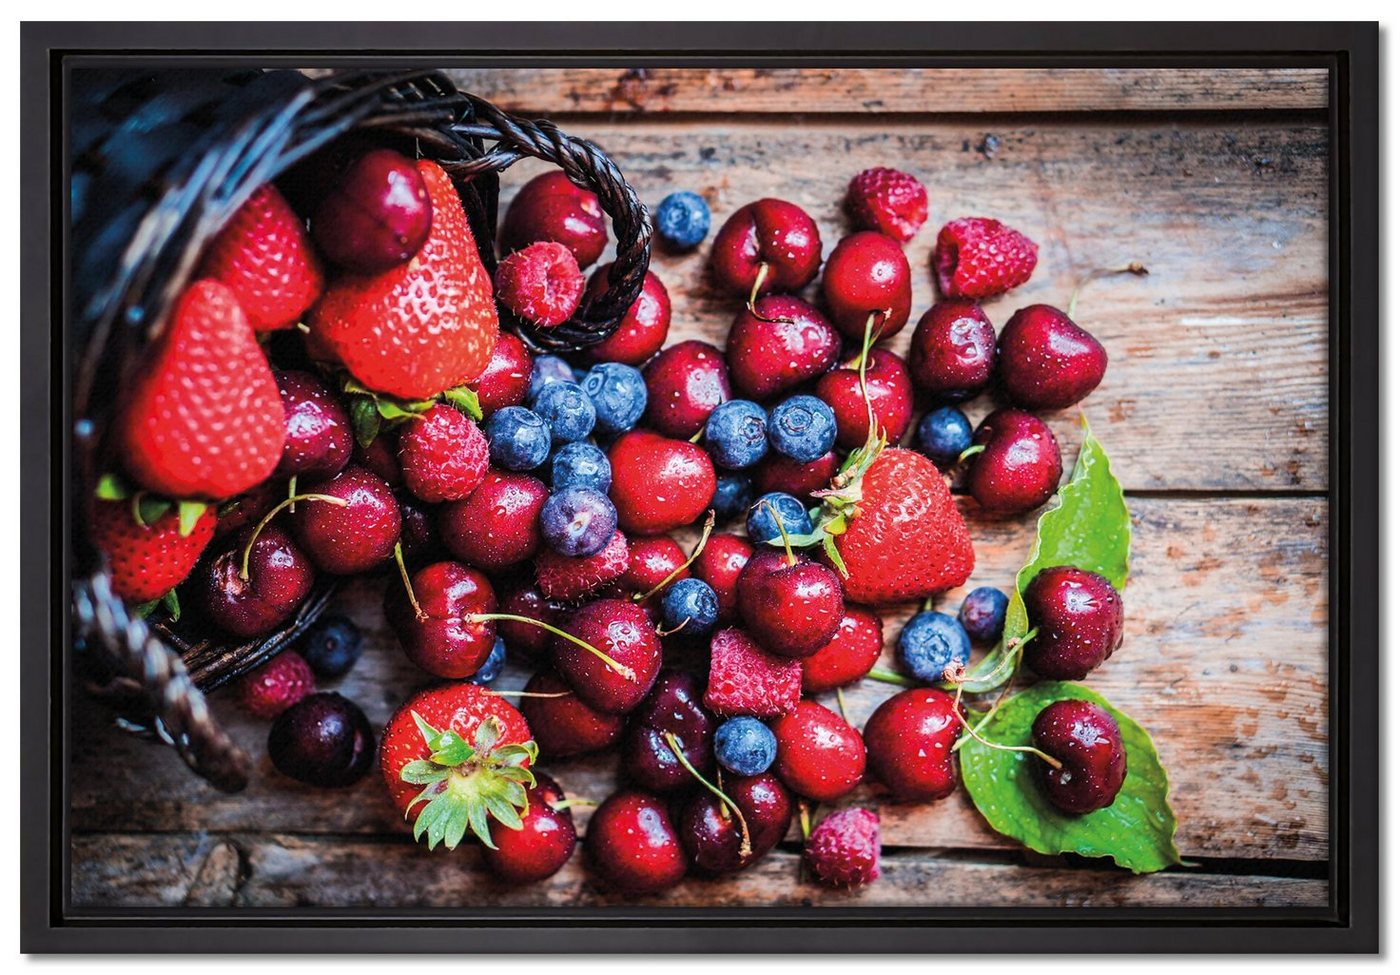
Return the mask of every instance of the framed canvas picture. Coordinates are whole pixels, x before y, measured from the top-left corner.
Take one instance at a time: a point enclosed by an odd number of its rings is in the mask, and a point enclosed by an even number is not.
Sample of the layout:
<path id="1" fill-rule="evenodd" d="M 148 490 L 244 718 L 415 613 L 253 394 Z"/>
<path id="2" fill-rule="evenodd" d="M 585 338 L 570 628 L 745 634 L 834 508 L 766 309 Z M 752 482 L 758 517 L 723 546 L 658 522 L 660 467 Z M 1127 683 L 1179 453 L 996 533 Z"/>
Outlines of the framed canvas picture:
<path id="1" fill-rule="evenodd" d="M 25 426 L 23 577 L 25 951 L 404 951 L 471 950 L 484 929 L 527 929 L 537 951 L 947 951 L 951 931 L 964 951 L 1374 951 L 1378 948 L 1377 39 L 1376 25 L 960 25 L 957 52 L 933 24 L 28 25 L 23 45 L 25 157 L 23 343 Z"/>

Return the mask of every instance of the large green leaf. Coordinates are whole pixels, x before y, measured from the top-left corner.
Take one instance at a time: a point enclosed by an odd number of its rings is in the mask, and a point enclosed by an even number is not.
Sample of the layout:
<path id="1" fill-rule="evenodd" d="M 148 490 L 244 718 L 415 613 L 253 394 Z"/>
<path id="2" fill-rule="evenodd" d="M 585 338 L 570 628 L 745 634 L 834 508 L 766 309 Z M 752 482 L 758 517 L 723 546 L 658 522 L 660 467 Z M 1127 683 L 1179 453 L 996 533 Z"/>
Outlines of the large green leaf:
<path id="1" fill-rule="evenodd" d="M 1120 792 L 1111 806 L 1082 816 L 1063 813 L 1046 799 L 1034 777 L 1042 760 L 1033 754 L 995 749 L 969 737 L 959 750 L 963 782 L 973 802 L 992 828 L 1043 854 L 1073 853 L 1089 857 L 1111 856 L 1118 865 L 1138 873 L 1155 872 L 1182 862 L 1174 842 L 1176 820 L 1168 802 L 1168 779 L 1147 731 L 1087 687 L 1069 682 L 1042 683 L 1007 698 L 978 734 L 997 745 L 1029 745 L 1033 721 L 1046 706 L 1061 699 L 1075 698 L 1093 702 L 1112 714 L 1121 729 L 1126 755 L 1126 779 Z"/>

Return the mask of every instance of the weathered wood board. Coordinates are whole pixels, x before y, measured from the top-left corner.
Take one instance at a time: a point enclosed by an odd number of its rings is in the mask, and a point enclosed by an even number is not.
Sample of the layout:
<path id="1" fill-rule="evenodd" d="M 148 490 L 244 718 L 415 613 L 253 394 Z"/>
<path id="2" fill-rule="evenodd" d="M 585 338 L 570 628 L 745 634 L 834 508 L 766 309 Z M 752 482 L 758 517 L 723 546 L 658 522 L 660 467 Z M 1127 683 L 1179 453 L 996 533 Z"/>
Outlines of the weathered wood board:
<path id="1" fill-rule="evenodd" d="M 797 882 L 796 834 L 757 868 L 729 881 L 693 881 L 649 903 L 677 906 L 896 904 L 1294 906 L 1325 904 L 1328 851 L 1327 195 L 1326 75 L 1316 72 L 1073 71 L 868 74 L 854 71 L 597 70 L 456 72 L 461 84 L 509 109 L 549 117 L 608 148 L 647 203 L 681 187 L 705 194 L 718 221 L 747 200 L 773 194 L 804 205 L 819 222 L 828 251 L 847 227 L 839 206 L 849 176 L 871 164 L 914 170 L 929 184 L 931 221 L 907 248 L 914 270 L 916 317 L 934 300 L 927 258 L 941 222 L 970 212 L 998 216 L 1040 241 L 1040 266 L 1032 283 L 987 308 L 998 326 L 1015 308 L 1037 301 L 1062 303 L 1084 272 L 1139 259 L 1151 276 L 1098 280 L 1081 296 L 1078 319 L 1109 347 L 1110 374 L 1083 406 L 1131 497 L 1134 543 L 1125 646 L 1087 682 L 1152 731 L 1171 779 L 1183 856 L 1203 866 L 1144 877 L 1035 857 L 987 829 L 964 795 L 923 806 L 892 804 L 866 786 L 846 801 L 877 806 L 887 847 L 882 880 L 854 899 Z M 513 891 L 489 881 L 469 850 L 446 856 L 413 847 L 373 777 L 346 792 L 315 792 L 276 775 L 264 755 L 265 724 L 248 719 L 223 694 L 212 706 L 261 763 L 247 793 L 224 797 L 191 778 L 172 754 L 112 730 L 94 709 L 78 711 L 73 803 L 75 905 L 435 906 L 617 903 L 590 882 L 580 855 L 551 882 Z M 400 654 L 378 611 L 382 582 L 360 581 L 339 602 L 366 630 L 369 651 L 339 687 L 380 724 L 425 679 Z M 708 285 L 704 250 L 687 256 L 658 253 L 653 265 L 674 299 L 673 338 L 722 339 L 736 305 Z M 990 521 L 965 502 L 979 558 L 972 584 L 1007 584 L 1031 541 L 1034 520 Z M 615 777 L 612 755 L 563 762 L 550 769 L 572 795 L 601 799 Z M 857 726 L 894 688 L 867 680 L 843 695 Z M 1077 411 L 1050 418 L 1069 463 L 1080 439 Z M 505 199 L 538 167 L 524 163 L 503 178 Z M 513 664 L 499 686 L 521 687 L 529 669 Z M 886 615 L 887 645 L 910 609 Z"/>

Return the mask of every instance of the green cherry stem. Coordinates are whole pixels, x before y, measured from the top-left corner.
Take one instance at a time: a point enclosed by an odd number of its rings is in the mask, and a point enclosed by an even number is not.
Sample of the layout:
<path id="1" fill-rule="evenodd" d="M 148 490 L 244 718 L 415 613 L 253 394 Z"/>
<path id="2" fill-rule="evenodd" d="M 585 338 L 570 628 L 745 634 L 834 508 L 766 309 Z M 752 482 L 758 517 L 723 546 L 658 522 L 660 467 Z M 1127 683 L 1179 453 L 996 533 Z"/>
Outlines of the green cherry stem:
<path id="1" fill-rule="evenodd" d="M 515 614 L 493 613 L 468 613 L 464 618 L 464 622 L 505 621 L 527 624 L 547 631 L 574 644 L 592 654 L 625 679 L 634 683 L 638 680 L 634 671 L 592 645 L 578 637 L 548 623 L 528 617 Z"/>
<path id="2" fill-rule="evenodd" d="M 689 761 L 685 756 L 674 733 L 666 732 L 663 737 L 680 764 L 702 785 L 719 799 L 723 805 L 732 811 L 739 825 L 741 836 L 739 854 L 740 858 L 748 858 L 752 853 L 750 834 L 745 820 L 738 806 L 716 785 L 708 781 Z"/>
<path id="3" fill-rule="evenodd" d="M 984 452 L 987 447 L 983 444 L 974 444 L 959 454 L 957 459 L 957 463 L 962 463 L 971 457 Z"/>
<path id="4" fill-rule="evenodd" d="M 874 440 L 876 436 L 876 421 L 874 409 L 869 396 L 866 376 L 869 355 L 874 343 L 874 325 L 877 318 L 888 316 L 889 311 L 870 311 L 864 329 L 864 335 L 858 362 L 858 375 L 862 398 L 867 410 L 868 426 L 868 440 Z"/>
<path id="5" fill-rule="evenodd" d="M 294 498 L 297 492 L 297 475 L 293 475 L 289 478 L 288 485 L 288 498 Z M 289 506 L 289 512 L 295 513 L 295 502 Z"/>
<path id="6" fill-rule="evenodd" d="M 784 317 L 770 318 L 760 313 L 755 306 L 760 295 L 760 291 L 769 274 L 770 266 L 767 262 L 761 262 L 759 267 L 747 301 L 746 308 L 753 317 L 765 323 L 784 324 L 792 324 L 794 320 Z"/>
<path id="7" fill-rule="evenodd" d="M 394 558 L 401 578 L 404 585 L 409 603 L 415 614 L 415 618 L 420 622 L 427 620 L 428 616 L 418 601 L 404 560 L 401 542 L 396 542 L 394 549 Z"/>
<path id="8" fill-rule="evenodd" d="M 672 582 L 695 561 L 702 552 L 709 539 L 715 525 L 715 513 L 712 508 L 708 514 L 695 548 L 691 552 L 687 559 L 673 570 L 658 583 L 645 593 L 641 594 L 636 594 L 632 597 L 635 602 L 642 602 L 659 592 Z"/>
<path id="9" fill-rule="evenodd" d="M 322 501 L 342 507 L 348 506 L 348 501 L 338 497 L 322 494 L 292 495 L 282 501 L 265 514 L 255 526 L 243 550 L 240 569 L 240 578 L 246 581 L 249 577 L 249 565 L 252 548 L 263 530 L 281 511 L 290 507 L 299 501 Z"/>
<path id="10" fill-rule="evenodd" d="M 835 692 L 839 711 L 843 719 L 847 724 L 851 724 L 849 716 L 847 712 L 846 704 L 842 688 L 837 687 Z"/>
<path id="11" fill-rule="evenodd" d="M 796 557 L 792 549 L 789 536 L 781 518 L 772 502 L 765 499 L 762 503 L 773 517 L 780 533 L 789 567 L 796 565 Z"/>
<path id="12" fill-rule="evenodd" d="M 548 804 L 550 808 L 556 811 L 562 811 L 578 807 L 587 806 L 595 806 L 599 804 L 594 800 L 582 797 L 569 798 Z"/>
<path id="13" fill-rule="evenodd" d="M 547 692 L 530 692 L 522 690 L 485 690 L 485 694 L 492 696 L 507 698 L 536 698 L 549 699 L 573 696 L 573 691 Z"/>
<path id="14" fill-rule="evenodd" d="M 912 679 L 896 673 L 879 668 L 872 668 L 865 676 L 870 679 L 898 686 L 909 688 L 915 688 L 922 685 Z"/>

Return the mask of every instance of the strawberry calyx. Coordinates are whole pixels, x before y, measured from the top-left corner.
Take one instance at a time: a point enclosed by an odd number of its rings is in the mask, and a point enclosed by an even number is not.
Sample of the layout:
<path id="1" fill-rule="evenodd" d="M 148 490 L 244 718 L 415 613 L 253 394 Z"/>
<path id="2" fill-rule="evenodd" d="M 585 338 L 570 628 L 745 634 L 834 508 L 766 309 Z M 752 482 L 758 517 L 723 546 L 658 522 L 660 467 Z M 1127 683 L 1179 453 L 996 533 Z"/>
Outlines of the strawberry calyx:
<path id="1" fill-rule="evenodd" d="M 813 492 L 813 497 L 821 498 L 821 504 L 812 514 L 813 530 L 810 534 L 791 534 L 787 540 L 792 546 L 803 547 L 820 544 L 833 566 L 844 577 L 850 575 L 835 543 L 836 537 L 844 533 L 858 515 L 863 497 L 863 480 L 865 475 L 888 444 L 883 432 L 877 432 L 872 425 L 865 444 L 851 453 L 838 471 L 828 488 Z"/>
<path id="2" fill-rule="evenodd" d="M 178 516 L 178 530 L 182 538 L 188 538 L 210 505 L 206 502 L 193 499 L 170 499 L 142 489 L 134 488 L 117 474 L 107 473 L 100 477 L 94 490 L 94 495 L 97 499 L 107 501 L 130 501 L 133 521 L 142 528 L 149 528 L 174 508 Z"/>
<path id="3" fill-rule="evenodd" d="M 428 757 L 406 763 L 398 773 L 404 782 L 425 787 L 409 804 L 405 816 L 423 802 L 414 822 L 415 841 L 426 836 L 430 851 L 440 843 L 450 850 L 459 845 L 469 829 L 487 847 L 496 849 L 489 834 L 492 819 L 511 830 L 523 829 L 522 814 L 528 811 L 528 790 L 537 783 L 529 766 L 539 757 L 535 741 L 499 743 L 505 729 L 497 717 L 487 717 L 477 728 L 471 743 L 451 729 L 437 730 L 415 711 L 411 714 L 428 750 Z"/>
<path id="4" fill-rule="evenodd" d="M 361 447 L 368 447 L 383 429 L 400 425 L 426 412 L 439 403 L 450 405 L 480 423 L 484 415 L 476 392 L 464 384 L 447 389 L 432 397 L 420 400 L 407 400 L 368 388 L 348 373 L 340 371 L 340 388 L 349 398 L 349 413 L 354 437 Z"/>

